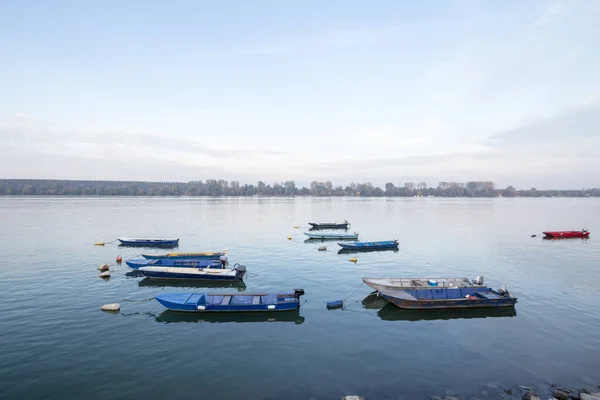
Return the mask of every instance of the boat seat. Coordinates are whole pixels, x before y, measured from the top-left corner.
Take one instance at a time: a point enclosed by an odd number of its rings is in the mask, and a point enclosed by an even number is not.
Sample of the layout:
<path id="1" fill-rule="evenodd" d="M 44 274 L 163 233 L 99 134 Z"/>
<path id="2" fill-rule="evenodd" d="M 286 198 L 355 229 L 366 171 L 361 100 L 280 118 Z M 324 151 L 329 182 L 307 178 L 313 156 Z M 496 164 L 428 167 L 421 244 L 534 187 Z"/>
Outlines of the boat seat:
<path id="1" fill-rule="evenodd" d="M 220 304 L 223 305 L 228 305 L 231 299 L 231 296 L 224 296 Z"/>
<path id="2" fill-rule="evenodd" d="M 260 304 L 260 301 L 261 297 L 259 296 L 254 296 L 252 300 L 252 305 L 256 305 Z"/>

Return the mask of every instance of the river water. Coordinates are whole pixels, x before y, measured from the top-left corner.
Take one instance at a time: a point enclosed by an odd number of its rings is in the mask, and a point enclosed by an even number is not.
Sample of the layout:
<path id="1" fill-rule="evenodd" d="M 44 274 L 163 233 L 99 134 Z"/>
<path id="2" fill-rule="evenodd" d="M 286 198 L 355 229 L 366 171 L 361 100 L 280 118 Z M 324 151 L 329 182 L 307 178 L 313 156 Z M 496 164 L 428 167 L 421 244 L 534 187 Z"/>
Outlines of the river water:
<path id="1" fill-rule="evenodd" d="M 465 199 L 407 198 L 0 198 L 0 272 L 0 398 L 78 398 L 331 399 L 356 393 L 370 399 L 426 398 L 431 395 L 464 394 L 535 382 L 555 382 L 576 387 L 600 383 L 600 239 L 600 199 L 526 198 Z M 112 264 L 119 253 L 125 259 L 138 255 L 143 250 L 119 247 L 114 243 L 94 247 L 97 241 L 111 241 L 119 237 L 180 237 L 179 251 L 228 250 L 230 262 L 246 264 L 249 272 L 244 287 L 227 288 L 157 284 L 132 274 L 125 264 L 113 267 L 108 281 L 97 277 L 99 264 Z M 361 284 L 361 277 L 440 276 L 475 277 L 479 274 L 495 289 L 502 283 L 519 299 L 514 312 L 407 312 L 368 297 L 371 289 Z M 171 313 L 155 301 L 122 302 L 121 314 L 100 312 L 101 304 L 150 299 L 159 293 L 199 291 L 278 291 L 302 288 L 307 292 L 300 312 L 266 318 L 249 315 L 221 317 Z M 323 243 L 304 243 L 307 221 L 349 220 L 362 240 L 400 240 L 400 250 L 357 254 L 358 263 L 348 261 L 353 255 L 339 254 L 336 242 L 327 243 L 328 251 L 316 250 Z M 542 240 L 542 230 L 575 230 L 589 228 L 591 239 Z M 350 296 L 347 310 L 326 310 L 325 303 Z"/>

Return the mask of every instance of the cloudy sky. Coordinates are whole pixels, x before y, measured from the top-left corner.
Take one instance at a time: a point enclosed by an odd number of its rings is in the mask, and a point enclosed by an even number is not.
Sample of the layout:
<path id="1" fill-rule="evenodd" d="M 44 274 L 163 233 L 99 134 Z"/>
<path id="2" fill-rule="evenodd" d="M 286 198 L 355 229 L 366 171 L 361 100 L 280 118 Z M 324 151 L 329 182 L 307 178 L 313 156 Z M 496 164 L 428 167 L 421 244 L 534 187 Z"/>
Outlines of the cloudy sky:
<path id="1" fill-rule="evenodd" d="M 495 1 L 354 1 L 350 0 L 254 1 L 196 1 L 112 0 L 91 2 L 18 0 L 0 2 L 0 178 L 43 178 L 189 181 L 213 178 L 246 182 L 292 180 L 302 183 L 318 179 L 344 184 L 354 181 L 388 182 L 425 181 L 434 186 L 440 181 L 494 180 L 500 187 L 512 184 L 520 188 L 576 188 L 600 186 L 600 0 L 545 1 L 511 0 Z"/>

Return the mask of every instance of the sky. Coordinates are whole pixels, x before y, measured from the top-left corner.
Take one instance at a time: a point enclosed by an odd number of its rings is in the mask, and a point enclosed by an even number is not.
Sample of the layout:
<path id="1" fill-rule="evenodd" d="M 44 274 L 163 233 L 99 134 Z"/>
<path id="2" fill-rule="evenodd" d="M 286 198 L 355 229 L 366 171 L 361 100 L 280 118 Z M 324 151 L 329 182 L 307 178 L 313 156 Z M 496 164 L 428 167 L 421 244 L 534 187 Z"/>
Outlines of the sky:
<path id="1" fill-rule="evenodd" d="M 147 0 L 65 1 L 0 0 L 0 178 L 94 179 L 168 181 L 223 179 L 249 183 L 294 180 L 299 184 L 329 180 L 336 184 L 423 181 L 434 187 L 440 181 L 493 180 L 499 187 L 576 189 L 600 186 L 600 0 L 544 1 L 518 0 L 410 1 L 298 0 L 164 1 Z"/>

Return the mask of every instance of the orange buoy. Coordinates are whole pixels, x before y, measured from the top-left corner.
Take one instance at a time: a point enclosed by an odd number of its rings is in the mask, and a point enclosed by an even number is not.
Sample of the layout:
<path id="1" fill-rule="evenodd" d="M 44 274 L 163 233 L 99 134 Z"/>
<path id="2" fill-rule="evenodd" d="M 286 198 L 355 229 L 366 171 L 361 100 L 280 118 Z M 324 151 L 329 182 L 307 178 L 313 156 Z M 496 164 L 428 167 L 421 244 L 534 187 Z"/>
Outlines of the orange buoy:
<path id="1" fill-rule="evenodd" d="M 122 262 L 122 258 L 120 254 L 118 257 L 117 255 L 116 261 L 117 263 L 121 263 Z"/>

